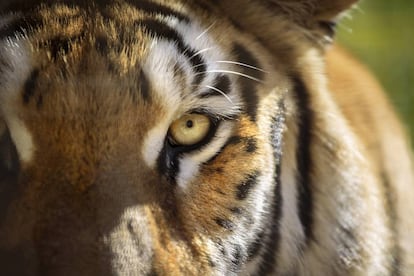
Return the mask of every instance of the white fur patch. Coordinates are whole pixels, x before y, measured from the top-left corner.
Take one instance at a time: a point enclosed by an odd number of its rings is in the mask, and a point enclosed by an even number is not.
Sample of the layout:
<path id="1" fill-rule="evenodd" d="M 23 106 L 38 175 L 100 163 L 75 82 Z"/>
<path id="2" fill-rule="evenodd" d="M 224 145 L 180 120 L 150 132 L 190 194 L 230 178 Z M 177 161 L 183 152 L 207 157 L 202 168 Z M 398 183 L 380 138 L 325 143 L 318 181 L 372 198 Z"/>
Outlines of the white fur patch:
<path id="1" fill-rule="evenodd" d="M 153 242 L 151 235 L 147 226 L 148 224 L 144 209 L 140 207 L 131 207 L 126 209 L 120 218 L 118 224 L 104 239 L 104 240 L 109 247 L 113 256 L 111 261 L 113 270 L 118 274 L 125 275 L 136 275 L 147 274 L 150 269 L 152 254 L 151 246 Z"/>
<path id="2" fill-rule="evenodd" d="M 30 133 L 23 122 L 19 117 L 19 110 L 22 86 L 30 73 L 32 67 L 31 64 L 31 60 L 24 40 L 14 39 L 8 39 L 10 40 L 0 42 L 0 59 L 4 65 L 0 79 L 0 105 L 1 115 L 9 129 L 17 150 L 21 162 L 26 163 L 30 162 L 33 156 L 34 150 L 33 140 Z"/>
<path id="3" fill-rule="evenodd" d="M 174 119 L 174 116 L 179 108 L 181 103 L 181 90 L 174 78 L 174 66 L 178 61 L 181 64 L 176 48 L 173 44 L 166 41 L 155 39 L 152 44 L 147 57 L 143 64 L 143 68 L 151 84 L 158 102 L 159 102 L 164 106 L 165 114 L 155 127 L 154 127 L 148 132 L 143 144 L 142 153 L 144 160 L 149 167 L 154 168 L 157 159 L 162 149 L 169 126 Z"/>
<path id="4" fill-rule="evenodd" d="M 164 120 L 149 131 L 146 136 L 144 140 L 143 145 L 141 151 L 143 158 L 147 165 L 151 168 L 155 168 L 156 162 L 164 144 L 164 140 L 168 130 L 169 126 L 169 121 Z"/>

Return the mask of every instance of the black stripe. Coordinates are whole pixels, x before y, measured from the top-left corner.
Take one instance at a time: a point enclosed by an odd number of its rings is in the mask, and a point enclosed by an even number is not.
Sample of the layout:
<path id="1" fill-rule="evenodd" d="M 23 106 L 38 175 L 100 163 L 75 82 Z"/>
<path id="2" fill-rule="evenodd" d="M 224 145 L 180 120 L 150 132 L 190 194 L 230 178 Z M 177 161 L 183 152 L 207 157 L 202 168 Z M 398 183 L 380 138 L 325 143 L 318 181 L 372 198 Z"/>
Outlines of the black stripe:
<path id="1" fill-rule="evenodd" d="M 225 75 L 220 75 L 216 81 L 214 87 L 219 90 L 226 94 L 228 94 L 231 90 L 231 83 L 229 77 Z"/>
<path id="2" fill-rule="evenodd" d="M 95 38 L 95 48 L 99 54 L 100 53 L 103 56 L 108 56 L 111 46 L 108 40 L 108 38 L 102 35 L 97 35 Z"/>
<path id="3" fill-rule="evenodd" d="M 397 200 L 395 196 L 395 193 L 390 185 L 389 179 L 384 171 L 382 176 L 383 184 L 384 191 L 383 191 L 385 199 L 386 209 L 387 214 L 389 218 L 389 227 L 392 233 L 392 244 L 390 250 L 391 254 L 389 254 L 390 262 L 390 275 L 395 276 L 401 276 L 401 269 L 403 261 L 402 257 L 403 253 L 399 245 L 399 232 L 397 227 L 398 223 L 397 212 L 395 204 Z"/>
<path id="4" fill-rule="evenodd" d="M 39 69 L 34 69 L 31 73 L 26 81 L 24 86 L 23 97 L 23 102 L 26 104 L 28 104 L 30 100 L 33 96 L 35 92 L 36 83 L 40 73 Z"/>
<path id="5" fill-rule="evenodd" d="M 71 45 L 71 39 L 66 37 L 54 37 L 46 42 L 45 44 L 49 46 L 52 59 L 55 60 L 61 55 L 65 55 L 70 51 Z"/>
<path id="6" fill-rule="evenodd" d="M 272 218 L 271 224 L 268 227 L 272 230 L 267 238 L 266 249 L 261 262 L 258 275 L 268 275 L 273 274 L 277 265 L 276 258 L 280 245 L 280 219 L 282 215 L 282 206 L 283 202 L 281 180 L 281 173 L 283 132 L 285 124 L 285 108 L 283 103 L 279 103 L 279 110 L 277 115 L 273 119 L 271 132 L 271 143 L 273 148 L 273 152 L 275 164 L 274 173 L 274 188 L 273 195 Z"/>
<path id="7" fill-rule="evenodd" d="M 224 257 L 227 255 L 226 249 L 223 244 L 223 241 L 219 238 L 217 239 L 216 239 L 215 243 L 216 247 L 221 254 L 223 258 Z"/>
<path id="8" fill-rule="evenodd" d="M 237 135 L 233 136 L 231 136 L 225 144 L 227 146 L 232 145 L 236 145 L 242 142 L 243 141 L 242 137 L 241 137 Z"/>
<path id="9" fill-rule="evenodd" d="M 220 218 L 216 218 L 213 220 L 217 223 L 216 224 L 225 229 L 231 231 L 234 229 L 234 223 L 231 221 L 226 219 Z"/>
<path id="10" fill-rule="evenodd" d="M 125 31 L 120 26 L 116 26 L 118 35 L 118 39 L 114 40 L 99 34 L 95 36 L 94 45 L 95 49 L 101 56 L 106 57 L 110 56 L 111 52 L 115 53 L 117 55 L 121 53 L 125 50 L 125 45 L 129 45 L 133 42 L 125 40 L 128 37 L 125 35 Z M 107 69 L 112 73 L 116 75 L 120 75 L 120 69 L 113 59 L 106 58 Z"/>
<path id="11" fill-rule="evenodd" d="M 84 34 L 83 32 L 76 35 L 68 37 L 63 35 L 59 35 L 43 40 L 39 41 L 37 46 L 40 48 L 46 48 L 50 51 L 51 59 L 56 60 L 60 57 L 69 54 L 72 49 L 72 45 L 77 42 L 82 40 L 85 36 L 85 32 Z"/>
<path id="12" fill-rule="evenodd" d="M 246 137 L 246 141 L 247 145 L 246 148 L 246 152 L 250 153 L 254 153 L 257 149 L 257 140 L 255 138 L 251 137 L 247 138 Z"/>
<path id="13" fill-rule="evenodd" d="M 258 99 L 257 92 L 257 82 L 254 80 L 242 76 L 238 79 L 240 80 L 241 93 L 245 103 L 246 112 L 251 118 L 254 122 L 256 120 Z M 233 47 L 233 52 L 238 62 L 252 66 L 257 68 L 261 68 L 259 62 L 245 47 L 240 44 L 236 43 Z M 263 78 L 263 74 L 261 71 L 248 67 L 240 66 L 241 70 L 239 71 L 244 74 L 260 80 L 264 79 Z"/>
<path id="14" fill-rule="evenodd" d="M 299 131 L 297 138 L 296 160 L 297 164 L 297 177 L 298 203 L 299 216 L 305 235 L 307 243 L 312 238 L 313 210 L 313 199 L 311 177 L 312 164 L 311 151 L 312 136 L 311 132 L 314 114 L 310 106 L 310 97 L 306 87 L 302 79 L 297 76 L 293 78 L 293 91 L 295 95 L 298 113 L 297 116 L 299 121 L 297 122 Z"/>
<path id="15" fill-rule="evenodd" d="M 20 191 L 18 183 L 18 175 L 20 170 L 20 166 L 18 154 L 15 146 L 13 142 L 8 129 L 7 129 L 2 133 L 0 133 L 0 226 L 6 217 L 8 210 L 8 208 L 11 203 L 18 195 Z"/>
<path id="16" fill-rule="evenodd" d="M 234 271 L 238 271 L 239 270 L 242 263 L 243 263 L 244 255 L 243 251 L 240 245 L 238 244 L 234 244 L 234 247 L 232 256 L 231 261 L 233 265 L 233 269 Z"/>
<path id="17" fill-rule="evenodd" d="M 252 188 L 256 185 L 257 181 L 257 179 L 259 176 L 259 172 L 257 171 L 252 174 L 248 175 L 246 179 L 235 188 L 237 188 L 236 199 L 238 200 L 242 200 L 246 199 L 251 189 Z"/>
<path id="18" fill-rule="evenodd" d="M 178 158 L 179 156 L 176 151 L 172 150 L 167 140 L 168 139 L 165 140 L 163 149 L 161 151 L 157 160 L 157 167 L 160 174 L 160 175 L 164 175 L 168 181 L 172 184 L 176 184 L 175 180 L 177 175 L 179 174 L 179 163 Z"/>
<path id="19" fill-rule="evenodd" d="M 231 212 L 235 215 L 240 215 L 244 212 L 243 211 L 241 208 L 237 207 L 233 207 L 229 208 L 230 211 Z"/>
<path id="20" fill-rule="evenodd" d="M 150 84 L 148 79 L 143 71 L 142 70 L 138 79 L 139 88 L 141 96 L 144 101 L 149 101 L 150 99 Z"/>
<path id="21" fill-rule="evenodd" d="M 248 260 L 252 260 L 253 259 L 257 256 L 264 244 L 264 240 L 265 232 L 263 231 L 258 233 L 252 244 L 250 244 L 248 248 Z"/>
<path id="22" fill-rule="evenodd" d="M 43 25 L 43 23 L 41 19 L 34 17 L 28 16 L 24 18 L 18 17 L 14 19 L 10 22 L 1 28 L 0 29 L 0 39 L 3 39 L 7 37 L 10 37 L 18 35 L 22 36 L 26 33 L 30 33 L 31 30 L 35 30 Z"/>
<path id="23" fill-rule="evenodd" d="M 145 19 L 136 22 L 136 26 L 137 25 L 145 29 L 149 33 L 154 35 L 157 37 L 162 38 L 175 43 L 178 50 L 185 56 L 186 56 L 192 65 L 196 75 L 193 85 L 197 85 L 201 83 L 205 75 L 206 65 L 201 56 L 196 54 L 196 52 L 184 43 L 183 39 L 179 33 L 175 30 L 171 28 L 163 22 L 153 19 Z"/>
<path id="24" fill-rule="evenodd" d="M 134 6 L 138 9 L 147 13 L 161 15 L 165 17 L 171 16 L 176 18 L 187 23 L 191 20 L 185 15 L 169 7 L 150 1 L 141 0 L 139 1 L 129 1 L 130 4 Z"/>
<path id="25" fill-rule="evenodd" d="M 43 105 L 43 95 L 41 94 L 37 97 L 36 106 L 39 110 Z"/>

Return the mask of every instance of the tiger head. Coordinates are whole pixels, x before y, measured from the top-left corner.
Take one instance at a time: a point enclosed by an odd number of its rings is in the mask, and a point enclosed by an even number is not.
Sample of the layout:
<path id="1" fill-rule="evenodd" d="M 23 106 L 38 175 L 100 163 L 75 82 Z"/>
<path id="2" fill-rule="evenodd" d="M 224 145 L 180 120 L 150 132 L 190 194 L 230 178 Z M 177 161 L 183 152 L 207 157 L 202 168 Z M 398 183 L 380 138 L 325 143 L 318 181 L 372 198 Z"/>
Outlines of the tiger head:
<path id="1" fill-rule="evenodd" d="M 282 163 L 289 164 L 294 156 L 284 139 L 298 132 L 296 125 L 289 126 L 304 99 L 300 92 L 308 88 L 306 82 L 312 78 L 309 68 L 321 63 L 322 50 L 331 34 L 332 20 L 353 1 L 313 1 L 309 0 L 281 1 L 202 1 L 65 1 L 18 2 L 10 6 L 0 19 L 0 112 L 1 139 L 0 226 L 0 261 L 7 274 L 34 275 L 194 275 L 252 273 L 257 270 L 266 273 L 277 256 L 272 248 L 278 244 L 278 220 L 281 203 L 279 199 Z"/>

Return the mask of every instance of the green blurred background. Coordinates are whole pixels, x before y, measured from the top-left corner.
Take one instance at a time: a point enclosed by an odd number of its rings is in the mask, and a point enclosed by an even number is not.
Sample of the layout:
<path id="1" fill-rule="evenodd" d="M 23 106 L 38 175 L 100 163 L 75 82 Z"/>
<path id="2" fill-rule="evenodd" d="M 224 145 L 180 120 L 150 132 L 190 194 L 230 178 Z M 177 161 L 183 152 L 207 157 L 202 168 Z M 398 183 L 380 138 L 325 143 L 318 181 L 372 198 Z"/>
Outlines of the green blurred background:
<path id="1" fill-rule="evenodd" d="M 409 131 L 412 143 L 414 146 L 414 95 L 413 91 L 414 75 L 414 0 L 364 0 L 350 14 L 351 18 L 344 18 L 338 27 L 339 32 L 338 38 L 342 45 L 346 45 L 352 52 L 372 70 L 385 88 Z"/>

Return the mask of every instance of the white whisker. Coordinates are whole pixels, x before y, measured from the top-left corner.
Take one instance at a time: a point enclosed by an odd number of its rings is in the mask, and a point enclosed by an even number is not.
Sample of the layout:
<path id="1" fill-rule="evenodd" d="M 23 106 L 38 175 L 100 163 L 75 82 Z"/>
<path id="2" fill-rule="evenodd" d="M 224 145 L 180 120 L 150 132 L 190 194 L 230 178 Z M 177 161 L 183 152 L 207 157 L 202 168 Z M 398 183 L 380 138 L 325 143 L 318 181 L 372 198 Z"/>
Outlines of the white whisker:
<path id="1" fill-rule="evenodd" d="M 260 83 L 264 83 L 261 80 L 252 76 L 235 71 L 225 70 L 207 70 L 209 71 L 200 72 L 195 74 L 198 75 L 208 73 L 227 73 L 241 76 L 255 81 Z"/>
<path id="2" fill-rule="evenodd" d="M 212 49 L 212 47 L 208 48 L 205 48 L 197 52 L 192 56 L 188 59 L 191 60 L 194 58 L 194 57 L 199 55 L 203 53 L 204 52 L 208 51 Z"/>
<path id="3" fill-rule="evenodd" d="M 215 91 L 219 93 L 223 96 L 232 104 L 234 104 L 230 97 L 225 93 L 221 90 L 215 87 L 208 85 L 205 86 L 205 87 Z"/>
<path id="4" fill-rule="evenodd" d="M 264 73 L 268 73 L 268 71 L 266 71 L 260 68 L 247 64 L 239 62 L 233 61 L 220 60 L 215 62 L 219 63 L 232 64 L 238 65 L 249 68 L 259 71 L 263 72 Z"/>
<path id="5" fill-rule="evenodd" d="M 190 68 L 193 70 L 197 68 L 206 65 L 202 63 L 199 64 L 195 65 Z"/>
<path id="6" fill-rule="evenodd" d="M 206 34 L 215 24 L 217 22 L 213 22 L 209 27 L 206 27 L 208 28 L 201 33 L 201 34 L 196 37 L 196 40 L 200 39 L 200 38 Z"/>

